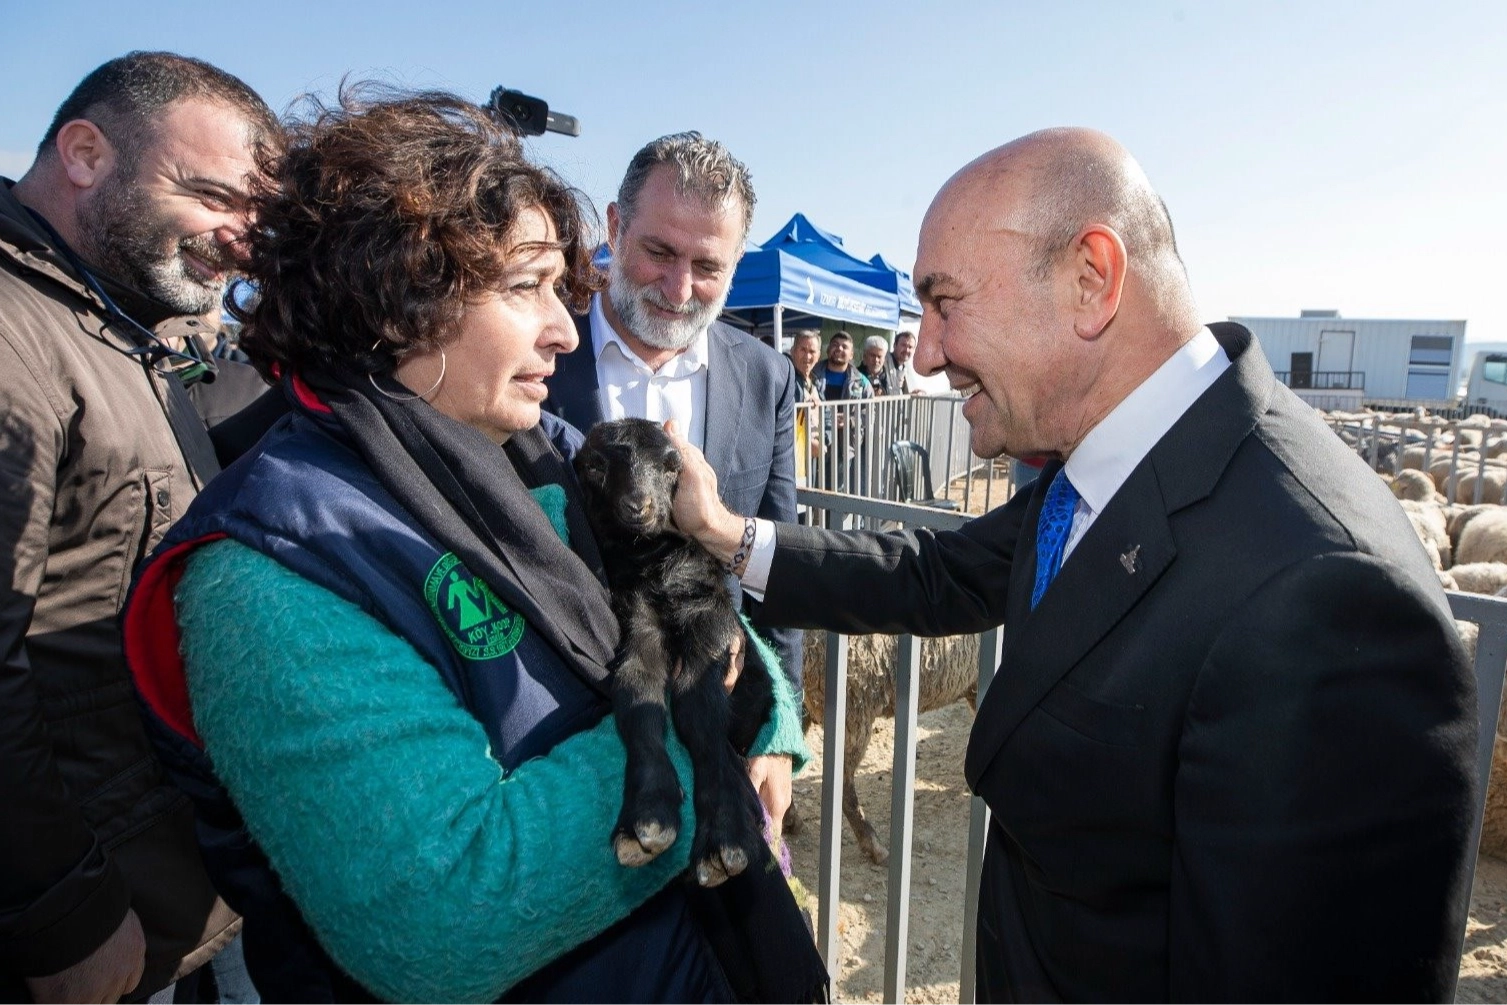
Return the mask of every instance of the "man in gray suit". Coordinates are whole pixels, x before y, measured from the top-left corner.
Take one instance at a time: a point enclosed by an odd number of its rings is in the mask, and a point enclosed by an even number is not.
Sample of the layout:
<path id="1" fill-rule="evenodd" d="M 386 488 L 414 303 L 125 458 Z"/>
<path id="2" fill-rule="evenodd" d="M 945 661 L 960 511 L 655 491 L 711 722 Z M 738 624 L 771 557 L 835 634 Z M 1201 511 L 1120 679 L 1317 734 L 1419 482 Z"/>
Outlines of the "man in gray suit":
<path id="1" fill-rule="evenodd" d="M 594 297 L 587 314 L 576 319 L 581 338 L 576 351 L 557 358 L 545 408 L 585 431 L 598 421 L 630 417 L 675 421 L 678 429 L 701 450 L 717 473 L 727 506 L 774 521 L 795 521 L 794 440 L 795 374 L 782 355 L 743 332 L 718 321 L 751 225 L 755 199 L 747 169 L 719 143 L 690 132 L 661 137 L 642 148 L 630 162 L 615 202 L 607 207 L 608 238 L 612 253 L 608 291 Z M 754 758 L 750 772 L 778 832 L 790 795 L 790 758 L 775 756 Z M 750 619 L 770 641 L 798 695 L 801 689 L 802 632 L 763 628 L 758 603 L 743 596 L 735 578 L 729 583 Z"/>

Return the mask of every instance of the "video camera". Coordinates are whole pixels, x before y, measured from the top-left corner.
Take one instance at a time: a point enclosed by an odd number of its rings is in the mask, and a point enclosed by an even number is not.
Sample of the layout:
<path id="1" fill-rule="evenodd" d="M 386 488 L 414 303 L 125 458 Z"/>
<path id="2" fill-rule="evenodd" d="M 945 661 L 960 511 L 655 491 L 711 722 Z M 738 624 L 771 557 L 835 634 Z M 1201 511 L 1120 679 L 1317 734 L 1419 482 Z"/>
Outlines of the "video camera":
<path id="1" fill-rule="evenodd" d="M 581 133 L 580 123 L 575 117 L 550 111 L 546 102 L 542 99 L 513 90 L 498 86 L 492 92 L 485 106 L 510 127 L 525 135 L 542 135 L 545 131 L 576 137 Z"/>

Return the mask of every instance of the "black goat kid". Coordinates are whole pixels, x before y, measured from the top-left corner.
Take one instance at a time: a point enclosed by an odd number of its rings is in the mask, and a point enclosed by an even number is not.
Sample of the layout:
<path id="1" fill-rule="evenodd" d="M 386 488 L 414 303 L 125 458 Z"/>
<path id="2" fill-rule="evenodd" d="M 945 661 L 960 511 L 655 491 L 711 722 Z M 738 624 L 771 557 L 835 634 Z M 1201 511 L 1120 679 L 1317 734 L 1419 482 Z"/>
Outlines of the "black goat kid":
<path id="1" fill-rule="evenodd" d="M 672 500 L 682 461 L 667 434 L 654 422 L 631 418 L 595 425 L 575 461 L 589 519 L 602 555 L 621 632 L 613 680 L 614 716 L 627 753 L 623 805 L 611 839 L 618 859 L 625 866 L 644 865 L 673 844 L 681 828 L 682 791 L 664 745 L 667 687 L 676 731 L 692 757 L 696 825 L 690 856 L 698 883 L 712 887 L 747 868 L 761 839 L 760 810 L 743 761 L 774 701 L 769 671 L 751 652 L 730 697 L 723 686 L 733 638 L 742 630 L 720 564 L 698 544 L 677 532 L 671 522 Z"/>

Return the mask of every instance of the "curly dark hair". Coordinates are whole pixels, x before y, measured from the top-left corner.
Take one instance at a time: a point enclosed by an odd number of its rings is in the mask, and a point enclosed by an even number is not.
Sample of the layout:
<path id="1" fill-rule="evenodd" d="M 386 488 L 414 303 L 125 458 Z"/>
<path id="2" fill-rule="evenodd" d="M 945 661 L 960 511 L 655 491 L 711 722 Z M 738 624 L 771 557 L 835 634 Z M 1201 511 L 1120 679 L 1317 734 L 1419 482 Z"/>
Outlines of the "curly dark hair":
<path id="1" fill-rule="evenodd" d="M 255 223 L 247 235 L 244 277 L 227 296 L 227 307 L 244 325 L 240 344 L 264 375 L 311 370 L 369 373 L 387 371 L 406 353 L 439 344 L 469 303 L 499 286 L 506 267 L 505 240 L 524 211 L 539 207 L 553 222 L 566 263 L 563 297 L 577 311 L 602 281 L 591 261 L 589 234 L 596 217 L 585 197 L 548 169 L 528 162 L 517 136 L 477 106 L 448 93 L 396 94 L 378 85 L 341 86 L 336 106 L 305 98 L 309 111 L 287 123 L 286 148 L 262 159 L 263 177 L 253 182 Z"/>

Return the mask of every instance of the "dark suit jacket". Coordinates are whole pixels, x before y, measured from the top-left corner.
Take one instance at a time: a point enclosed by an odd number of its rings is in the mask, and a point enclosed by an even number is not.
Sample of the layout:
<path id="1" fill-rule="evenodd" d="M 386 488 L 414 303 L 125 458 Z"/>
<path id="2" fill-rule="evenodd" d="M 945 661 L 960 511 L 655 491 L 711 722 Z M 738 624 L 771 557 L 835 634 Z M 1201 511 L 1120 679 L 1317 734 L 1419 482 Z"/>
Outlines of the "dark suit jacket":
<path id="1" fill-rule="evenodd" d="M 795 521 L 794 434 L 795 373 L 788 359 L 747 334 L 719 322 L 709 328 L 706 425 L 704 454 L 717 475 L 721 499 L 735 513 L 782 522 Z M 604 418 L 588 315 L 576 318 L 581 343 L 574 352 L 556 357 L 554 374 L 547 382 L 550 395 L 542 407 L 584 431 Z M 768 629 L 757 602 L 743 596 L 736 579 L 729 577 L 729 585 L 747 615 L 773 645 L 797 693 L 802 693 L 802 634 L 798 629 Z"/>
<path id="2" fill-rule="evenodd" d="M 809 528 L 780 528 L 764 613 L 771 621 L 849 632 L 970 633 L 1005 624 L 1003 665 L 978 710 L 965 764 L 968 783 L 992 808 L 978 924 L 980 1000 L 1376 1000 L 1451 999 L 1467 910 L 1476 705 L 1474 680 L 1437 579 L 1400 509 L 1380 480 L 1274 377 L 1248 331 L 1213 325 L 1233 364 L 1157 444 L 1093 523 L 1032 613 L 1036 514 L 1059 464 L 1049 464 L 1036 486 L 956 533 L 834 534 Z M 860 605 L 850 601 L 858 581 L 870 584 Z"/>

